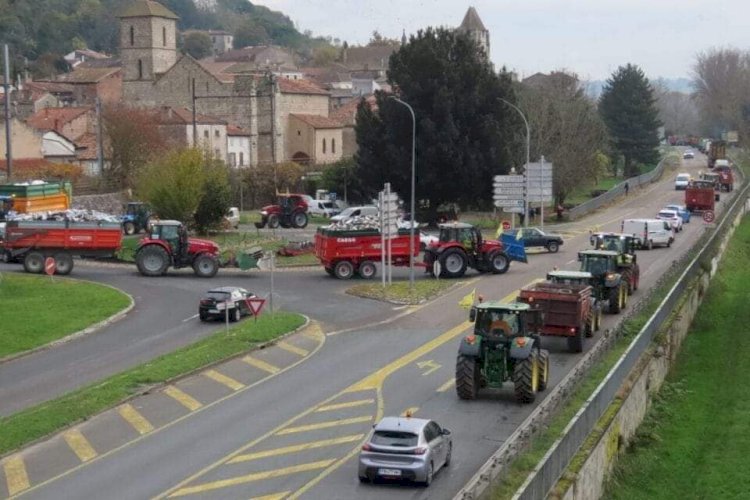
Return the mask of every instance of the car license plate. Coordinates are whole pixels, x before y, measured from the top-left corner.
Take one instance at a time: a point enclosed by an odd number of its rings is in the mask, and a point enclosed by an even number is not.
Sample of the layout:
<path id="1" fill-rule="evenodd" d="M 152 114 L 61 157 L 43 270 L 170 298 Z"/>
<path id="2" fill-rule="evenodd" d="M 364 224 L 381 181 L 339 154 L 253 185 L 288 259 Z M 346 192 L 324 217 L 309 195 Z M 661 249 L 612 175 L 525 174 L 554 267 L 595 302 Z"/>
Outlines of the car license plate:
<path id="1" fill-rule="evenodd" d="M 214 314 L 218 313 L 220 311 L 216 309 L 211 309 L 207 312 Z"/>
<path id="2" fill-rule="evenodd" d="M 379 475 L 384 476 L 388 476 L 392 477 L 401 476 L 401 471 L 397 469 L 390 469 L 380 468 L 378 471 Z"/>

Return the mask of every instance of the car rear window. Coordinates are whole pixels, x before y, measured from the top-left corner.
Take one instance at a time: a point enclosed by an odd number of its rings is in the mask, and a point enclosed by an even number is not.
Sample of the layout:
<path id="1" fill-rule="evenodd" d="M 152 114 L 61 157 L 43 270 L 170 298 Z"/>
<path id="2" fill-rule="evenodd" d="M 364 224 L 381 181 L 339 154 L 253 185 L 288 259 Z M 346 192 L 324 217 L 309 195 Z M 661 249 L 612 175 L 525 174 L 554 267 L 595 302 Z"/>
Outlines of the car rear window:
<path id="1" fill-rule="evenodd" d="M 213 291 L 207 293 L 207 298 L 213 299 L 219 301 L 224 301 L 229 299 L 230 298 L 230 294 L 226 292 L 213 292 Z"/>
<path id="2" fill-rule="evenodd" d="M 666 212 L 661 212 L 660 211 L 659 216 L 667 218 L 674 218 L 676 213 L 672 212 L 664 211 Z"/>
<path id="3" fill-rule="evenodd" d="M 418 436 L 412 433 L 397 431 L 376 431 L 373 435 L 371 442 L 376 445 L 396 447 L 413 447 L 417 445 L 418 441 Z"/>
<path id="4" fill-rule="evenodd" d="M 681 181 L 688 181 L 690 177 L 689 175 L 678 175 L 676 179 L 676 180 Z"/>

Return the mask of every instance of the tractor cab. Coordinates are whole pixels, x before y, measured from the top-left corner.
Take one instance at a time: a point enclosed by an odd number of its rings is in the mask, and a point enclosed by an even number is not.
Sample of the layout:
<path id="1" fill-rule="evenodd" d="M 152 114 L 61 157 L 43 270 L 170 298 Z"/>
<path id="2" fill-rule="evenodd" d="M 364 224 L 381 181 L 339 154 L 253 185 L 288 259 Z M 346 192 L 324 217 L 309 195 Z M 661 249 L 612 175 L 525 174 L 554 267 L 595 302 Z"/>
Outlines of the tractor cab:
<path id="1" fill-rule="evenodd" d="M 626 264 L 631 264 L 637 261 L 636 250 L 639 245 L 638 241 L 633 235 L 629 235 L 618 233 L 601 232 L 599 233 L 593 233 L 590 238 L 590 242 L 595 249 L 617 252 L 620 256 L 619 260 L 621 265 Z"/>
<path id="2" fill-rule="evenodd" d="M 613 274 L 617 273 L 617 262 L 618 252 L 607 250 L 586 250 L 578 253 L 581 264 L 581 271 L 590 273 L 596 279 L 602 278 L 609 274 Z"/>
<path id="3" fill-rule="evenodd" d="M 188 253 L 188 234 L 183 224 L 178 221 L 168 220 L 156 222 L 152 225 L 149 238 L 152 240 L 157 240 L 165 242 L 170 247 L 170 253 L 175 261 L 183 261 L 186 257 Z"/>
<path id="4" fill-rule="evenodd" d="M 483 238 L 480 230 L 474 226 L 469 224 L 456 222 L 443 224 L 439 225 L 440 231 L 438 241 L 438 245 L 448 245 L 457 243 L 463 247 L 467 252 L 474 252 L 482 247 Z"/>
<path id="5" fill-rule="evenodd" d="M 547 281 L 558 284 L 573 285 L 591 285 L 593 276 L 590 272 L 580 271 L 554 270 L 548 273 L 546 277 Z"/>
<path id="6" fill-rule="evenodd" d="M 518 336 L 528 336 L 536 334 L 542 326 L 541 311 L 531 308 L 527 303 L 509 303 L 492 302 L 479 304 L 470 310 L 469 319 L 475 323 L 474 330 L 474 335 L 480 335 L 486 340 L 503 341 L 507 342 Z"/>

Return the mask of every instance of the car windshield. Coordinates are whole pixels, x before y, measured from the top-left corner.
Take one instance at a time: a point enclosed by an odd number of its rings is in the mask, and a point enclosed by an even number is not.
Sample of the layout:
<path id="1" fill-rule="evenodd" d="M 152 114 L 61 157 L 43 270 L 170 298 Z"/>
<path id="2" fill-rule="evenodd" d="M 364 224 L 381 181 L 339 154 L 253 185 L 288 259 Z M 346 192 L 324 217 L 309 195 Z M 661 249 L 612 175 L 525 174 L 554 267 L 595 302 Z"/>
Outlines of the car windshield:
<path id="1" fill-rule="evenodd" d="M 678 181 L 689 181 L 690 177 L 689 175 L 678 175 L 676 179 Z"/>
<path id="2" fill-rule="evenodd" d="M 217 301 L 225 301 L 229 299 L 231 294 L 227 292 L 211 291 L 209 292 L 208 292 L 206 297 L 210 299 L 213 299 Z"/>
<path id="3" fill-rule="evenodd" d="M 675 212 L 667 211 L 663 211 L 658 214 L 658 216 L 664 218 L 675 218 L 676 216 Z"/>
<path id="4" fill-rule="evenodd" d="M 413 447 L 417 445 L 418 441 L 418 436 L 412 433 L 400 431 L 375 431 L 371 440 L 371 443 L 376 445 L 396 447 Z"/>
<path id="5" fill-rule="evenodd" d="M 324 208 L 329 209 L 334 209 L 335 207 L 333 203 L 334 202 L 323 202 L 322 205 Z"/>

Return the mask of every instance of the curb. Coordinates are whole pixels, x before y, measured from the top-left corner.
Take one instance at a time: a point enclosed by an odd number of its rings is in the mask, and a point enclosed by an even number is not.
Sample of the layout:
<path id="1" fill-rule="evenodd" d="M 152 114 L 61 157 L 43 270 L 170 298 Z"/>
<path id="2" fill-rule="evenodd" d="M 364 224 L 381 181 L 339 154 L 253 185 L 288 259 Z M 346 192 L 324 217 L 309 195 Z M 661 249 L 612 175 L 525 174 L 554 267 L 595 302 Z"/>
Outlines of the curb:
<path id="1" fill-rule="evenodd" d="M 130 303 L 125 308 L 109 317 L 82 330 L 78 331 L 56 340 L 29 350 L 13 354 L 0 358 L 0 365 L 18 359 L 60 346 L 98 331 L 109 325 L 122 319 L 135 308 L 135 302 L 133 296 L 113 286 L 103 283 L 96 282 L 88 280 L 81 280 L 73 278 L 64 278 L 68 280 L 92 284 L 106 287 L 119 292 L 128 297 Z"/>

